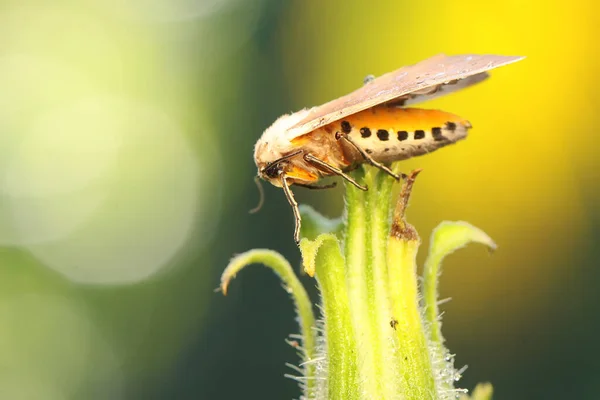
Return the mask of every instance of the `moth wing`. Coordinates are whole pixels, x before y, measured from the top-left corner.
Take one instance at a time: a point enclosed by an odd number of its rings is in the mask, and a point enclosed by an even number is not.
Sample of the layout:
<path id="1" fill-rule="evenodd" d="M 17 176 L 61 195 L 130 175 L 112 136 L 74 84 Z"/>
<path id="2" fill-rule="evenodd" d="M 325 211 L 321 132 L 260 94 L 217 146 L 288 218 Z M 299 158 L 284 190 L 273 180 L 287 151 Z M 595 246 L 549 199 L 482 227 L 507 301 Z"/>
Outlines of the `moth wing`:
<path id="1" fill-rule="evenodd" d="M 464 55 L 448 56 L 441 54 L 412 65 L 403 67 L 397 70 L 378 77 L 351 93 L 312 109 L 308 111 L 307 115 L 288 130 L 289 137 L 295 137 L 305 134 L 330 123 L 377 105 L 385 103 L 396 105 L 407 105 L 441 96 L 477 83 L 485 79 L 488 75 L 486 71 L 521 60 L 524 57 L 512 56 L 486 55 Z"/>
<path id="2" fill-rule="evenodd" d="M 489 77 L 488 72 L 482 72 L 458 80 L 442 83 L 417 91 L 401 96 L 386 103 L 391 106 L 407 106 L 434 99 L 465 88 L 481 82 Z"/>

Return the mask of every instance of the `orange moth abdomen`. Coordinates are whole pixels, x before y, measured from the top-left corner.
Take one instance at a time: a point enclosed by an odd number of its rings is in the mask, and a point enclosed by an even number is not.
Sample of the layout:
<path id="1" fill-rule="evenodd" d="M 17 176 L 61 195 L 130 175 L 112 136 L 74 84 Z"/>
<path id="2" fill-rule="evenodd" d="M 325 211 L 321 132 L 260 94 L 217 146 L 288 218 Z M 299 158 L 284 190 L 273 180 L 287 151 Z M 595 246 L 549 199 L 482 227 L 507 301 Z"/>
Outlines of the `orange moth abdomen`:
<path id="1" fill-rule="evenodd" d="M 472 127 L 469 122 L 453 114 L 441 111 L 412 108 L 389 107 L 384 105 L 372 108 L 347 117 L 338 122 L 339 129 L 351 136 L 357 144 L 376 160 L 382 162 L 388 162 L 397 161 L 428 153 L 466 137 L 468 129 Z"/>
<path id="2" fill-rule="evenodd" d="M 307 146 L 311 147 L 331 164 L 343 169 L 365 161 L 358 151 L 344 140 L 338 140 L 340 134 L 346 134 L 364 151 L 377 161 L 387 163 L 406 159 L 416 156 L 426 154 L 466 137 L 471 124 L 466 120 L 453 114 L 441 111 L 413 108 L 390 107 L 386 105 L 380 105 L 346 117 L 295 139 L 293 143 L 299 147 Z"/>

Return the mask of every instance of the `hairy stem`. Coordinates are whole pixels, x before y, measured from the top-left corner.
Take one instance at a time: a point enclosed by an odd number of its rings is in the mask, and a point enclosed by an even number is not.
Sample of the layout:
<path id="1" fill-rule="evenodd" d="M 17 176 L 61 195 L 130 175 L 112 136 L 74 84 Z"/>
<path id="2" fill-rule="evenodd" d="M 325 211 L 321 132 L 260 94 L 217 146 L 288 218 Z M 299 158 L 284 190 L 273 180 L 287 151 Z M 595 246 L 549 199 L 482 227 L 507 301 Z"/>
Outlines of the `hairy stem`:
<path id="1" fill-rule="evenodd" d="M 323 234 L 318 238 L 322 240 L 316 258 L 316 276 L 321 292 L 324 318 L 327 322 L 325 326 L 325 335 L 328 359 L 327 390 L 329 399 L 334 400 L 358 399 L 358 375 L 356 357 L 357 352 L 349 305 L 349 300 L 344 277 L 345 275 L 344 261 L 336 236 L 329 234 Z"/>
<path id="2" fill-rule="evenodd" d="M 346 232 L 344 246 L 346 265 L 346 279 L 352 319 L 352 326 L 355 333 L 357 348 L 356 360 L 360 376 L 361 390 L 365 398 L 381 399 L 383 395 L 379 386 L 376 362 L 372 348 L 374 341 L 373 329 L 370 319 L 372 300 L 369 294 L 370 277 L 367 273 L 367 242 L 365 241 L 367 232 L 367 210 L 365 206 L 365 193 L 352 185 L 346 184 Z M 362 171 L 357 171 L 357 176 Z"/>
<path id="3" fill-rule="evenodd" d="M 420 289 L 418 284 L 416 260 L 420 239 L 415 229 L 406 222 L 405 215 L 413 184 L 419 171 L 414 171 L 407 177 L 394 203 L 395 180 L 378 170 L 367 166 L 353 171 L 355 181 L 370 188 L 367 192 L 346 184 L 346 205 L 344 219 L 329 220 L 305 205 L 299 208 L 304 221 L 300 245 L 305 273 L 316 278 L 320 289 L 323 320 L 322 329 L 316 329 L 311 302 L 288 262 L 278 253 L 267 250 L 253 250 L 233 258 L 222 275 L 221 288 L 226 295 L 229 282 L 246 264 L 261 263 L 273 269 L 280 277 L 294 300 L 298 312 L 303 343 L 302 356 L 303 377 L 292 377 L 302 383 L 304 393 L 303 400 L 359 400 L 382 399 L 405 400 L 453 400 L 463 393 L 461 400 L 491 400 L 492 385 L 480 385 L 470 398 L 466 390 L 455 388 L 455 382 L 460 376 L 454 367 L 454 358 L 444 346 L 438 303 L 438 278 L 443 257 L 470 242 L 484 243 L 494 250 L 495 244 L 484 232 L 464 222 L 443 222 L 434 231 Z M 394 173 L 400 174 L 395 166 Z"/>
<path id="4" fill-rule="evenodd" d="M 365 174 L 365 182 L 370 188 L 366 195 L 367 227 L 365 240 L 367 244 L 367 278 L 369 298 L 371 306 L 371 319 L 370 323 L 373 327 L 372 351 L 374 356 L 379 389 L 385 398 L 396 398 L 401 391 L 398 368 L 400 362 L 395 337 L 395 322 L 393 321 L 388 290 L 387 242 L 390 225 L 390 207 L 393 187 L 395 180 L 371 167 Z"/>
<path id="5" fill-rule="evenodd" d="M 408 178 L 398 199 L 394 213 L 388 244 L 387 254 L 389 283 L 389 290 L 392 307 L 393 317 L 396 322 L 396 332 L 401 359 L 399 369 L 402 375 L 402 387 L 405 398 L 413 400 L 438 399 L 425 329 L 420 311 L 416 267 L 416 257 L 420 241 L 416 231 L 405 219 L 405 214 L 414 180 L 419 171 L 414 171 Z"/>

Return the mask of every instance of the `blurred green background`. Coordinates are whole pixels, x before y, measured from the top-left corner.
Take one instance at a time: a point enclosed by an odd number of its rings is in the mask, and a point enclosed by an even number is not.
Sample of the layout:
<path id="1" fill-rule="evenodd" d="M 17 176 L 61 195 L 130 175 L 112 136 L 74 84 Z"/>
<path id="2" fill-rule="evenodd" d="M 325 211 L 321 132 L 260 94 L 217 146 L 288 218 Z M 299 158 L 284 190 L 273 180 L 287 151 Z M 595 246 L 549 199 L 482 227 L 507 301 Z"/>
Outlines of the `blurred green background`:
<path id="1" fill-rule="evenodd" d="M 444 265 L 441 295 L 454 298 L 444 306 L 444 333 L 459 366 L 469 364 L 460 387 L 472 388 L 479 381 L 492 381 L 498 399 L 598 399 L 600 390 L 600 350 L 596 336 L 600 326 L 600 161 L 597 141 L 599 124 L 600 8 L 593 0 L 480 2 L 472 0 L 434 1 L 132 0 L 28 1 L 4 0 L 0 9 L 0 399 L 288 399 L 300 395 L 284 363 L 297 361 L 294 350 L 283 342 L 287 335 L 298 331 L 292 306 L 273 273 L 255 266 L 235 279 L 226 298 L 215 292 L 220 273 L 232 255 L 255 247 L 275 248 L 299 266 L 299 253 L 292 240 L 293 219 L 281 190 L 266 186 L 267 203 L 258 215 L 247 214 L 259 199 L 254 183 L 253 145 L 265 128 L 281 114 L 328 101 L 357 88 L 368 73 L 378 75 L 436 54 L 487 53 L 528 56 L 524 61 L 492 72 L 492 78 L 484 84 L 424 105 L 445 110 L 469 119 L 475 125 L 468 141 L 405 164 L 407 169 L 423 167 L 408 214 L 427 246 L 429 233 L 442 220 L 467 220 L 489 233 L 500 246 L 493 258 L 475 246 L 452 256 Z M 333 217 L 342 213 L 342 190 L 312 193 L 296 189 L 298 199 Z M 312 295 L 316 298 L 315 281 L 303 278 Z"/>

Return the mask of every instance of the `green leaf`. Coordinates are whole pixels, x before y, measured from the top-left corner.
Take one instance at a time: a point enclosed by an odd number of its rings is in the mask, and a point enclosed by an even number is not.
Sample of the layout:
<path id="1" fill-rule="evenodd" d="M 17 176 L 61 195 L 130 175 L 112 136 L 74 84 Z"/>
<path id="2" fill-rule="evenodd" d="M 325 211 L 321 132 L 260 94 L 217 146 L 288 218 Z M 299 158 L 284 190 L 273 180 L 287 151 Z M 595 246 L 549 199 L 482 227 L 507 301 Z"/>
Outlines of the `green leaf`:
<path id="1" fill-rule="evenodd" d="M 304 366 L 304 376 L 308 378 L 306 382 L 305 393 L 310 399 L 314 395 L 315 387 L 315 365 L 312 361 L 315 357 L 316 351 L 315 318 L 313 313 L 312 304 L 306 291 L 295 274 L 289 262 L 279 253 L 271 250 L 263 249 L 254 249 L 238 255 L 233 258 L 222 274 L 220 288 L 224 295 L 226 295 L 230 281 L 244 268 L 249 265 L 259 263 L 271 268 L 280 278 L 283 282 L 287 291 L 291 296 L 294 302 L 299 319 L 302 339 L 302 351 Z"/>
<path id="2" fill-rule="evenodd" d="M 315 240 L 310 240 L 306 238 L 302 238 L 299 244 L 299 246 L 302 256 L 302 260 L 304 272 L 311 277 L 314 277 L 316 272 L 316 260 L 319 250 L 323 244 L 327 240 L 334 240 L 337 244 L 337 239 L 334 235 L 330 234 L 322 234 L 317 236 Z"/>
<path id="3" fill-rule="evenodd" d="M 441 324 L 438 318 L 439 313 L 438 304 L 438 277 L 441 272 L 441 262 L 448 255 L 472 242 L 484 244 L 490 248 L 490 250 L 495 250 L 497 246 L 490 237 L 481 230 L 468 223 L 461 221 L 456 222 L 444 221 L 432 232 L 428 257 L 425 263 L 424 271 L 423 290 L 426 318 L 430 325 L 430 339 L 434 342 L 439 343 L 443 343 L 443 338 L 441 334 Z"/>
<path id="4" fill-rule="evenodd" d="M 335 219 L 328 219 L 316 211 L 312 207 L 305 205 L 299 205 L 302 220 L 301 233 L 302 238 L 299 245 L 302 255 L 304 272 L 308 274 L 310 277 L 314 277 L 315 271 L 315 261 L 318 250 L 321 245 L 323 240 L 329 237 L 321 234 L 330 233 L 336 237 L 335 234 L 339 234 L 343 226 L 343 222 L 341 218 Z"/>
<path id="5" fill-rule="evenodd" d="M 441 321 L 438 303 L 438 278 L 441 273 L 441 261 L 448 255 L 472 242 L 481 243 L 488 246 L 492 250 L 496 249 L 496 245 L 489 236 L 479 229 L 465 222 L 445 222 L 441 223 L 432 233 L 429 253 L 424 268 L 423 291 L 423 301 L 425 309 L 425 319 L 428 329 L 432 360 L 435 369 L 436 385 L 439 391 L 452 397 L 463 389 L 454 389 L 455 381 L 461 377 L 454 367 L 454 358 L 444 346 L 444 339 L 441 332 Z"/>

